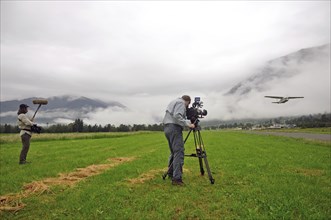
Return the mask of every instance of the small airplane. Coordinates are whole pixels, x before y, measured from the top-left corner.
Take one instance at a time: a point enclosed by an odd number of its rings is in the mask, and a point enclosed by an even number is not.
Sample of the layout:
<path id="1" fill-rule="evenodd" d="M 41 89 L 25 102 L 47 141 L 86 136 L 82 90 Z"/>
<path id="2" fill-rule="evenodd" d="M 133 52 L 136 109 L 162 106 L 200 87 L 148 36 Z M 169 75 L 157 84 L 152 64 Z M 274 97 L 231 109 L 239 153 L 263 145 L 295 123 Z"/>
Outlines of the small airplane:
<path id="1" fill-rule="evenodd" d="M 291 98 L 292 99 L 305 98 L 303 97 L 288 97 L 272 96 L 265 96 L 266 98 L 270 98 L 279 99 L 279 101 L 275 102 L 271 102 L 274 103 L 280 104 L 288 102 Z"/>

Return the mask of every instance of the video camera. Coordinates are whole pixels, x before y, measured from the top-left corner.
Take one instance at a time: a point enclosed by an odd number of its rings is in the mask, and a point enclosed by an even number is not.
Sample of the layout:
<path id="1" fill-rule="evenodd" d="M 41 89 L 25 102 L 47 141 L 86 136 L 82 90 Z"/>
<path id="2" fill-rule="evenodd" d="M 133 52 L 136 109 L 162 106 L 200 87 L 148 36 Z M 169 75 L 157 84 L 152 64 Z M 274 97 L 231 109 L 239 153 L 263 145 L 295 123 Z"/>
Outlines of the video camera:
<path id="1" fill-rule="evenodd" d="M 204 102 L 200 101 L 200 97 L 195 97 L 194 104 L 193 102 L 192 107 L 188 108 L 187 107 L 186 113 L 187 117 L 191 122 L 192 123 L 197 123 L 199 121 L 198 118 L 202 118 L 207 115 L 207 110 L 203 109 L 200 109 L 203 107 L 203 103 Z"/>

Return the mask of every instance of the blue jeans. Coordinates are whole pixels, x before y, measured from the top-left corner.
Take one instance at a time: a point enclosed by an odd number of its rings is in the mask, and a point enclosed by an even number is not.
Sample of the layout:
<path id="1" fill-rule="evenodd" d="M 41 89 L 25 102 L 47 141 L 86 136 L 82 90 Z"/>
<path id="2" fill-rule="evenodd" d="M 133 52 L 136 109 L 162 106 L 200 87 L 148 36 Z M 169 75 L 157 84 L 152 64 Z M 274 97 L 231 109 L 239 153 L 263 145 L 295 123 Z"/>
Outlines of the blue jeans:
<path id="1" fill-rule="evenodd" d="M 181 180 L 182 178 L 182 172 L 183 174 L 182 168 L 184 164 L 184 144 L 182 132 L 183 128 L 181 126 L 174 124 L 166 124 L 164 128 L 165 135 L 168 141 L 170 152 L 170 154 L 168 162 L 168 175 L 173 177 L 173 180 Z"/>

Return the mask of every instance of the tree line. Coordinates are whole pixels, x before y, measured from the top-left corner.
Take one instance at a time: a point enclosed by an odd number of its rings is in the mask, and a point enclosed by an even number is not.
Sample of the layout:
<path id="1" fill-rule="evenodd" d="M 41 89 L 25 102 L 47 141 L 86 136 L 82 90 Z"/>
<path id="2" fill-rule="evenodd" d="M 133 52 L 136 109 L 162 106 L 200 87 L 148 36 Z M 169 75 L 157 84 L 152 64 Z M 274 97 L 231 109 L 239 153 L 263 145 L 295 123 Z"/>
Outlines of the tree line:
<path id="1" fill-rule="evenodd" d="M 42 133 L 59 133 L 82 132 L 119 132 L 142 131 L 163 131 L 163 124 L 154 124 L 150 125 L 140 124 L 129 125 L 121 124 L 117 126 L 110 124 L 104 126 L 95 124 L 96 125 L 90 125 L 86 124 L 80 119 L 76 119 L 73 123 L 65 124 L 56 124 L 42 127 Z M 18 133 L 20 130 L 17 125 L 6 124 L 2 125 L 1 123 L 0 128 L 0 133 Z"/>
<path id="2" fill-rule="evenodd" d="M 284 126 L 287 128 L 295 127 L 304 128 L 330 127 L 331 127 L 331 113 L 325 113 L 323 114 L 306 115 L 297 117 L 281 117 L 270 119 L 252 119 L 244 121 L 246 120 L 239 121 L 241 120 L 235 121 L 231 121 L 219 122 L 217 126 L 212 126 L 204 127 L 207 129 L 212 129 L 210 130 L 219 129 L 231 129 L 238 128 L 246 130 L 254 128 L 268 128 L 277 125 L 281 127 Z"/>
<path id="3" fill-rule="evenodd" d="M 302 116 L 298 117 L 281 117 L 272 119 L 264 120 L 259 120 L 248 122 L 223 122 L 216 126 L 203 126 L 203 120 L 201 123 L 202 127 L 213 130 L 216 129 L 226 129 L 231 128 L 252 129 L 254 126 L 264 128 L 277 124 L 289 125 L 289 126 L 305 128 L 326 127 L 331 127 L 331 113 L 325 113 L 323 114 L 319 114 Z M 129 125 L 121 124 L 117 126 L 111 124 L 103 125 L 105 126 L 94 124 L 96 125 L 90 125 L 86 124 L 80 119 L 76 119 L 73 123 L 67 124 L 56 124 L 44 127 L 43 126 L 42 133 L 59 133 L 82 132 L 115 132 L 150 131 L 163 131 L 163 124 L 151 124 L 153 125 L 137 124 Z M 0 124 L 0 133 L 17 133 L 20 131 L 18 127 L 14 125 L 8 124 Z"/>

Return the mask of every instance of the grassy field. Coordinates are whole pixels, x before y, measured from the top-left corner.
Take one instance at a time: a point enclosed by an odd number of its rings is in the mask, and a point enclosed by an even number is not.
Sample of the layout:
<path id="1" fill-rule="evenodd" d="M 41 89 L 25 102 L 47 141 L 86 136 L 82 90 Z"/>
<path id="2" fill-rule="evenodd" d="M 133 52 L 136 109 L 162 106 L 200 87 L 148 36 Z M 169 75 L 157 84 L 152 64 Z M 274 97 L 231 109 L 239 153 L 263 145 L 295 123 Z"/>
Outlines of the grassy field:
<path id="1" fill-rule="evenodd" d="M 92 176 L 83 178 L 71 185 L 55 185 L 40 193 L 33 193 L 21 198 L 20 202 L 25 204 L 24 208 L 16 212 L 3 211 L 0 215 L 1 219 L 329 219 L 331 215 L 331 143 L 307 142 L 303 140 L 283 137 L 263 136 L 238 132 L 202 131 L 210 165 L 216 184 L 211 185 L 207 176 L 200 176 L 197 158 L 185 158 L 184 187 L 172 186 L 170 180 L 161 178 L 166 165 L 169 152 L 166 141 L 162 132 L 123 133 L 37 135 L 33 137 L 28 158 L 33 163 L 22 166 L 18 165 L 18 161 L 21 145 L 17 135 L 0 135 L 1 196 L 23 193 L 26 184 L 51 178 L 58 178 L 60 173 L 65 174 L 71 173 L 80 168 L 101 164 L 111 164 L 110 158 L 132 158 L 115 166 L 111 166 Z M 194 153 L 193 141 L 191 136 L 185 146 L 187 154 Z"/>

